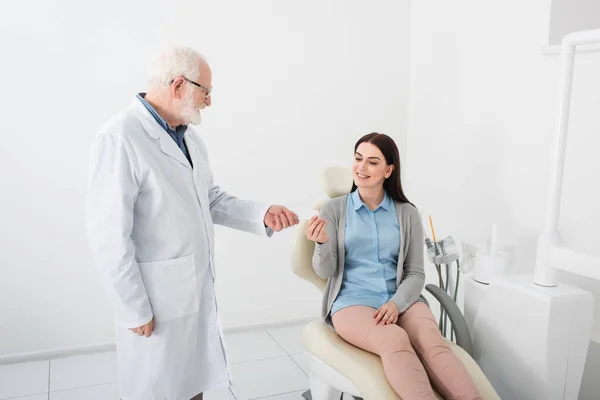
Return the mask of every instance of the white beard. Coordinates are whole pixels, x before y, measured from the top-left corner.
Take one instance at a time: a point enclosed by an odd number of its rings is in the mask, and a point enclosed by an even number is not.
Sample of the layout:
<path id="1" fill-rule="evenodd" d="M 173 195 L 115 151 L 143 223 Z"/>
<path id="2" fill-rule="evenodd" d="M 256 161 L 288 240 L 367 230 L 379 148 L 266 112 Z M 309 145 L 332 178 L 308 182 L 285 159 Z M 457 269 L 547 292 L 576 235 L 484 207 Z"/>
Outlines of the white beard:
<path id="1" fill-rule="evenodd" d="M 181 115 L 183 120 L 186 121 L 186 124 L 199 125 L 202 119 L 201 114 L 201 110 L 203 107 L 198 108 L 194 108 L 193 103 L 192 91 L 189 91 L 182 105 L 181 110 Z"/>

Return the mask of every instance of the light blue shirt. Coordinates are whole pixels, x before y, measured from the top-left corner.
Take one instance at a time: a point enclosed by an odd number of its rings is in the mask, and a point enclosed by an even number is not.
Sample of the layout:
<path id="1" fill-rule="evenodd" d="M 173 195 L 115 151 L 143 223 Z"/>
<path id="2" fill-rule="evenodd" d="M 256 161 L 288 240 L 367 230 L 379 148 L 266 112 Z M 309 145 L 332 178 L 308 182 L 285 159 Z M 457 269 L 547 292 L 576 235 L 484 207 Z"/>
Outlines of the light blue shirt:
<path id="1" fill-rule="evenodd" d="M 387 302 L 395 293 L 397 289 L 396 281 L 398 258 L 400 247 L 400 226 L 393 201 L 386 193 L 382 202 L 373 212 L 362 202 L 357 190 L 347 196 L 347 210 L 344 241 L 345 249 L 345 259 L 344 274 L 341 289 L 332 306 L 331 314 L 345 307 L 358 305 L 367 306 L 377 309 Z"/>

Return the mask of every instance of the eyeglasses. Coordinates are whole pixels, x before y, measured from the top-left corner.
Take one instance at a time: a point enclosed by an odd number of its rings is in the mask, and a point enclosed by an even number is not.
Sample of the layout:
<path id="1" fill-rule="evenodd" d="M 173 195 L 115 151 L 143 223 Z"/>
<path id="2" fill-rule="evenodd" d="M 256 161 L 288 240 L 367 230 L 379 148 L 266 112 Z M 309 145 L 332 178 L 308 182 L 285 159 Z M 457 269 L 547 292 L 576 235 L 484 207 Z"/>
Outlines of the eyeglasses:
<path id="1" fill-rule="evenodd" d="M 200 84 L 185 77 L 183 77 L 184 80 L 196 86 L 201 88 L 205 93 L 206 98 L 207 97 L 211 95 L 212 87 L 210 88 L 204 86 Z M 173 83 L 174 81 L 174 80 L 170 82 Z"/>
<path id="2" fill-rule="evenodd" d="M 212 89 L 212 87 L 210 88 L 204 86 L 187 78 L 184 77 L 185 80 L 190 83 L 199 87 L 204 90 L 205 94 L 206 97 L 210 96 Z"/>

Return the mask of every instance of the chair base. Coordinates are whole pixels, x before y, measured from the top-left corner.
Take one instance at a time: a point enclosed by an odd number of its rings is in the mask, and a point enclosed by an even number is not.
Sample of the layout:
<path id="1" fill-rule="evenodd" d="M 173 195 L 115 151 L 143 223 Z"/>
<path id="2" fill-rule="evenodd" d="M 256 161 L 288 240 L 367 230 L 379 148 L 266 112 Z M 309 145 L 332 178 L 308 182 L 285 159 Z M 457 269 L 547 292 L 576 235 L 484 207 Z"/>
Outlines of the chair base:
<path id="1" fill-rule="evenodd" d="M 310 369 L 309 375 L 310 379 L 310 389 L 301 395 L 307 400 L 342 400 L 344 393 L 356 400 L 362 400 L 362 398 L 357 396 L 358 391 L 350 381 L 344 376 L 327 365 L 310 353 L 306 351 L 306 355 Z"/>
<path id="2" fill-rule="evenodd" d="M 311 390 L 306 390 L 302 395 L 302 397 L 306 400 L 313 400 Z M 354 400 L 364 400 L 360 397 L 358 397 L 350 395 Z M 341 399 L 343 400 L 343 393 L 340 398 Z"/>
<path id="3" fill-rule="evenodd" d="M 311 394 L 312 400 L 341 400 L 343 395 L 342 391 L 331 386 L 315 374 L 311 372 L 310 377 L 310 382 Z"/>
<path id="4" fill-rule="evenodd" d="M 310 385 L 312 392 L 312 396 L 313 400 L 339 400 L 343 393 L 350 394 L 356 398 L 360 394 L 358 390 L 348 378 L 337 371 L 309 352 L 306 352 L 305 354 L 309 369 Z"/>

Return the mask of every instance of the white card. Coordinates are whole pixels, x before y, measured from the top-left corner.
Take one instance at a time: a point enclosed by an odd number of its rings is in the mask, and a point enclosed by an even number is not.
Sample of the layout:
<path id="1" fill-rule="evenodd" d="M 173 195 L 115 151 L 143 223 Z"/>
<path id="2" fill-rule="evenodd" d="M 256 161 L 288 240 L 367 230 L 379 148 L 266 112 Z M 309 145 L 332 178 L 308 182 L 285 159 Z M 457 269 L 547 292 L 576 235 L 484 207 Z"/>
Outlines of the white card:
<path id="1" fill-rule="evenodd" d="M 315 210 L 303 209 L 299 210 L 294 211 L 300 220 L 308 220 L 314 216 L 318 216 L 319 215 L 319 211 Z"/>

